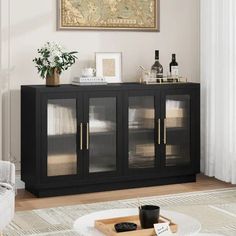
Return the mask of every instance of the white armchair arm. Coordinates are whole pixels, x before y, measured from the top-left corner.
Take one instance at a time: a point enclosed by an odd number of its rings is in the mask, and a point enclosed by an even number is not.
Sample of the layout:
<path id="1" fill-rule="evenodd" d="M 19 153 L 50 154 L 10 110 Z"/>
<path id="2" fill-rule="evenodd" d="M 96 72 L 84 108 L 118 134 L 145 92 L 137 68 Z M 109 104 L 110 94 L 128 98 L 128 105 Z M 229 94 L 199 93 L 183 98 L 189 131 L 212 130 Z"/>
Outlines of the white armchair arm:
<path id="1" fill-rule="evenodd" d="M 15 184 L 15 165 L 9 162 L 5 161 L 0 161 L 0 182 L 5 183 L 11 184 L 13 187 Z"/>
<path id="2" fill-rule="evenodd" d="M 14 216 L 15 204 L 15 193 L 14 189 L 15 181 L 15 165 L 9 162 L 4 161 L 0 161 L 0 234 L 1 236 L 1 231 L 10 223 Z"/>

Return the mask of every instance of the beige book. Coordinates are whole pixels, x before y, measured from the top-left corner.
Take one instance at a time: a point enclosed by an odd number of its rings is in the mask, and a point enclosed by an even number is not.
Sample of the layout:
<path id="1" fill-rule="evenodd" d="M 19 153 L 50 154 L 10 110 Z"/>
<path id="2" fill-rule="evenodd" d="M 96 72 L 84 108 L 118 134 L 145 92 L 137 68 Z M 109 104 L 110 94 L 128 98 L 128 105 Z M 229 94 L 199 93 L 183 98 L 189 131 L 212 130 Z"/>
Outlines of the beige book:
<path id="1" fill-rule="evenodd" d="M 186 119 L 182 118 L 167 118 L 166 124 L 167 128 L 180 128 L 185 126 L 186 122 L 185 123 Z"/>
<path id="2" fill-rule="evenodd" d="M 170 108 L 172 109 L 167 109 L 166 112 L 166 117 L 169 118 L 185 117 L 185 109 L 181 108 Z"/>
<path id="3" fill-rule="evenodd" d="M 143 109 L 142 113 L 143 111 L 143 117 L 147 119 L 152 119 L 152 121 L 155 117 L 155 114 L 154 109 Z"/>
<path id="4" fill-rule="evenodd" d="M 77 173 L 77 160 L 76 155 L 69 155 L 64 154 L 66 155 L 49 155 L 48 158 L 48 176 L 55 176 L 68 175 L 72 175 Z"/>
<path id="5" fill-rule="evenodd" d="M 150 129 L 154 129 L 154 119 L 147 119 L 143 120 L 143 128 Z"/>
<path id="6" fill-rule="evenodd" d="M 149 156 L 152 157 L 155 155 L 155 146 L 152 144 L 144 144 L 140 145 L 136 145 L 136 154 L 139 155 L 147 157 Z"/>
<path id="7" fill-rule="evenodd" d="M 166 145 L 166 154 L 167 156 L 176 155 L 179 153 L 179 146 L 175 145 Z"/>

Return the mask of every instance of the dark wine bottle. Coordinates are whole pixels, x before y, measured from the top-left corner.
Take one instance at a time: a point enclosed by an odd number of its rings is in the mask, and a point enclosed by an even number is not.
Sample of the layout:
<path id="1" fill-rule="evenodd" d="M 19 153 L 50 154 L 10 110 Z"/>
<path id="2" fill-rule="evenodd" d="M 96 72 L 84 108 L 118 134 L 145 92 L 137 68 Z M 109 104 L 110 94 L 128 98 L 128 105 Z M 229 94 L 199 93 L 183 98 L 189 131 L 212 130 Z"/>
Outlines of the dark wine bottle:
<path id="1" fill-rule="evenodd" d="M 169 66 L 170 68 L 170 73 L 171 77 L 178 78 L 179 74 L 179 69 L 178 64 L 176 60 L 176 54 L 172 54 L 172 60 Z"/>
<path id="2" fill-rule="evenodd" d="M 156 50 L 155 53 L 155 62 L 151 68 L 152 72 L 154 72 L 156 76 L 156 78 L 163 78 L 163 66 L 160 64 L 159 59 L 159 50 Z"/>

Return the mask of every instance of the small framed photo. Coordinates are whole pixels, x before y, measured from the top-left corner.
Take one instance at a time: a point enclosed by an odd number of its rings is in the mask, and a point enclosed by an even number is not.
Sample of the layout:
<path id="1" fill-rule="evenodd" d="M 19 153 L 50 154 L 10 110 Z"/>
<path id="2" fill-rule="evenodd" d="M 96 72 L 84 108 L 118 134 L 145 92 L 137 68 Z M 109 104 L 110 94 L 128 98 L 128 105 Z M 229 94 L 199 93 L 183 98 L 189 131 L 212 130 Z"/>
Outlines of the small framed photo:
<path id="1" fill-rule="evenodd" d="M 115 53 L 108 52 L 102 53 L 98 52 L 100 53 L 96 53 L 96 68 L 97 76 L 105 78 L 107 83 L 121 83 L 122 81 L 122 53 L 120 52 L 113 52 Z"/>

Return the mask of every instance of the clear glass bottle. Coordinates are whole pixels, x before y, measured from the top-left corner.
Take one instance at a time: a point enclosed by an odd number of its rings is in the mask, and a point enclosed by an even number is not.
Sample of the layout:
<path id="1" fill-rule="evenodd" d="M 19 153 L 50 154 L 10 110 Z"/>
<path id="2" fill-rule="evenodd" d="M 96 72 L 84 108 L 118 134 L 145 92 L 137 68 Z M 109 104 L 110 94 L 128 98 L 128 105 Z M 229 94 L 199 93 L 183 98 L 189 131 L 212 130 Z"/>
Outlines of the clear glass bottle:
<path id="1" fill-rule="evenodd" d="M 155 62 L 151 68 L 151 71 L 154 72 L 155 72 L 156 76 L 156 78 L 163 78 L 163 66 L 160 64 L 159 59 L 159 50 L 156 50 L 155 53 Z"/>

